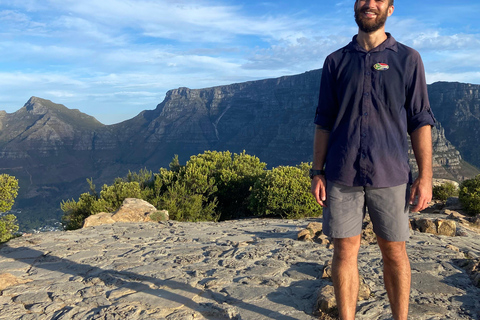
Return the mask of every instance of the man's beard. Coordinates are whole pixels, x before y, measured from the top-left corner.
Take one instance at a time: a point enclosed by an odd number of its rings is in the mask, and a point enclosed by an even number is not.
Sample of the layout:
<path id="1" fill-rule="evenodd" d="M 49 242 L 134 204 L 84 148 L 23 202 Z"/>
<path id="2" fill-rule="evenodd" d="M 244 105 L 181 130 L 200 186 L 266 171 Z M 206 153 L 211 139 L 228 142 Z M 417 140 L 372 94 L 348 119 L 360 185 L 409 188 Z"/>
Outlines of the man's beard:
<path id="1" fill-rule="evenodd" d="M 371 19 L 366 20 L 366 18 L 362 16 L 362 14 L 368 11 L 372 11 L 367 8 L 365 9 L 360 8 L 355 10 L 355 20 L 360 30 L 366 33 L 369 33 L 374 32 L 378 30 L 384 26 L 386 22 L 388 14 L 387 13 L 388 9 L 383 12 L 373 12 L 377 14 L 377 16 L 374 21 L 370 21 Z"/>

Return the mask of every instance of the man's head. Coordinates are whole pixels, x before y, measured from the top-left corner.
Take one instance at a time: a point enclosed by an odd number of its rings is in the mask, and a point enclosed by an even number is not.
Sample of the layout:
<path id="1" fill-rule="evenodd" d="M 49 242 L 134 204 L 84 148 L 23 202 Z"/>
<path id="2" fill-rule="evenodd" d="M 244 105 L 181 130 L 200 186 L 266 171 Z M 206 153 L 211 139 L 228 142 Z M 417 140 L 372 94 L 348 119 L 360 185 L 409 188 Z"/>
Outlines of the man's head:
<path id="1" fill-rule="evenodd" d="M 366 33 L 371 33 L 383 28 L 386 22 L 387 18 L 393 13 L 394 7 L 394 0 L 356 0 L 354 6 L 355 16 L 355 20 L 360 30 Z"/>

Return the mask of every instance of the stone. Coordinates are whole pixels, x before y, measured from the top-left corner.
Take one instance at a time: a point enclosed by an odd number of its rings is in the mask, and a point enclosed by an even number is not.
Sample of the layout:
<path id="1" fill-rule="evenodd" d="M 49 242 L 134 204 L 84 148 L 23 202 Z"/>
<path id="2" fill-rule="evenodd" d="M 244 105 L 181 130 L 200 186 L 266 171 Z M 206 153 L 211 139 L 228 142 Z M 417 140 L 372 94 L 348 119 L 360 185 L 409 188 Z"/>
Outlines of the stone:
<path id="1" fill-rule="evenodd" d="M 323 234 L 322 234 L 316 238 L 315 241 L 317 243 L 324 245 L 329 245 L 331 242 L 328 236 L 327 236 Z"/>
<path id="2" fill-rule="evenodd" d="M 306 229 L 312 230 L 313 234 L 316 235 L 322 232 L 323 228 L 323 224 L 319 222 L 311 222 L 307 225 Z"/>
<path id="3" fill-rule="evenodd" d="M 5 274 L 0 274 L 0 291 L 2 291 L 7 288 L 19 284 L 27 283 L 28 282 L 32 280 L 27 280 L 21 279 L 9 273 L 3 273 Z"/>
<path id="4" fill-rule="evenodd" d="M 332 271 L 331 264 L 329 264 L 324 267 L 322 275 L 322 279 L 328 278 L 327 279 L 331 278 L 332 274 Z"/>
<path id="5" fill-rule="evenodd" d="M 364 280 L 362 279 L 360 282 L 358 296 L 358 300 L 361 301 L 368 300 L 371 296 L 371 291 L 370 287 L 366 284 Z"/>
<path id="6" fill-rule="evenodd" d="M 420 232 L 433 234 L 437 234 L 437 229 L 435 223 L 430 219 L 424 218 L 420 218 L 415 220 L 415 225 L 416 227 Z"/>
<path id="7" fill-rule="evenodd" d="M 151 204 L 143 200 L 139 199 L 132 198 L 128 198 L 124 200 L 122 205 L 117 212 L 112 215 L 112 219 L 118 222 L 147 222 L 152 221 L 149 216 L 151 214 L 158 210 Z"/>
<path id="8" fill-rule="evenodd" d="M 442 220 L 438 219 L 434 222 L 437 228 L 437 234 L 452 237 L 456 235 L 456 222 L 452 220 Z"/>
<path id="9" fill-rule="evenodd" d="M 445 248 L 449 249 L 456 252 L 460 252 L 460 249 L 458 247 L 448 244 L 450 245 L 446 245 Z"/>
<path id="10" fill-rule="evenodd" d="M 297 239 L 301 241 L 312 241 L 313 235 L 312 236 L 312 231 L 308 229 L 304 229 L 297 233 Z"/>
<path id="11" fill-rule="evenodd" d="M 112 217 L 112 213 L 100 212 L 100 213 L 92 215 L 86 218 L 84 222 L 83 227 L 84 228 L 102 225 L 105 224 L 111 224 L 116 222 Z"/>
<path id="12" fill-rule="evenodd" d="M 315 309 L 316 311 L 320 311 L 323 313 L 329 313 L 333 311 L 333 310 L 336 306 L 336 301 L 335 296 L 334 289 L 333 285 L 327 285 L 325 286 L 319 290 Z"/>

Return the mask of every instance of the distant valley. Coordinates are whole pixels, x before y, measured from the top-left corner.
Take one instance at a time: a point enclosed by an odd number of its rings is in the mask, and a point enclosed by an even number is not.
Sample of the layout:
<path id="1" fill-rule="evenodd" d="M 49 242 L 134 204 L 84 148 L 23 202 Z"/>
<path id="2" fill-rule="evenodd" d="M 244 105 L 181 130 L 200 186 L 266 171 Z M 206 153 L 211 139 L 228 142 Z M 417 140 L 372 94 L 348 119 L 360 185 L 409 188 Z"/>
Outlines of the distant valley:
<path id="1" fill-rule="evenodd" d="M 0 172 L 16 176 L 20 182 L 20 194 L 14 209 L 23 230 L 53 224 L 62 215 L 58 205 L 62 199 L 78 199 L 80 193 L 88 191 L 87 178 L 92 178 L 98 189 L 105 183 L 110 184 L 115 177 L 124 176 L 130 171 L 146 168 L 156 172 L 161 167 L 167 167 L 175 154 L 179 154 L 180 162 L 184 163 L 190 156 L 208 150 L 227 150 L 238 153 L 244 150 L 249 154 L 257 156 L 270 167 L 281 165 L 292 165 L 311 161 L 313 125 L 313 119 L 317 103 L 321 69 L 302 74 L 195 90 L 184 88 L 170 90 L 163 101 L 153 110 L 144 111 L 134 118 L 115 125 L 104 125 L 91 116 L 41 98 L 33 97 L 21 108 L 13 113 L 0 112 Z M 457 180 L 472 177 L 479 173 L 480 161 L 480 110 L 479 85 L 439 82 L 429 85 L 430 102 L 438 122 L 433 131 L 434 143 L 434 173 L 436 177 Z"/>

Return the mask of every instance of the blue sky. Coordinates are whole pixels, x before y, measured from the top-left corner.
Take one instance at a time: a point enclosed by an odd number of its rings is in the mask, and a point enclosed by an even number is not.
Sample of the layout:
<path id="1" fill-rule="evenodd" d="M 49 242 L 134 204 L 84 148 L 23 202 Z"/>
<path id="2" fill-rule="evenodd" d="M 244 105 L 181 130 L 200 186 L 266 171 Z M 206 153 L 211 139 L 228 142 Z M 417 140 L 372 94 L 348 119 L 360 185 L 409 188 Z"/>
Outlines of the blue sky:
<path id="1" fill-rule="evenodd" d="M 326 55 L 348 43 L 358 30 L 353 18 L 353 0 L 253 1 L 209 0 L 0 0 L 0 109 L 10 113 L 19 109 L 33 95 L 80 110 L 107 124 L 117 123 L 135 116 L 142 110 L 153 109 L 164 99 L 166 91 L 179 87 L 200 88 L 301 73 L 322 67 Z M 451 1 L 441 0 L 397 0 L 394 14 L 387 22 L 386 28 L 397 40 L 418 50 L 424 59 L 428 83 L 439 81 L 455 81 L 480 84 L 480 0 Z"/>

